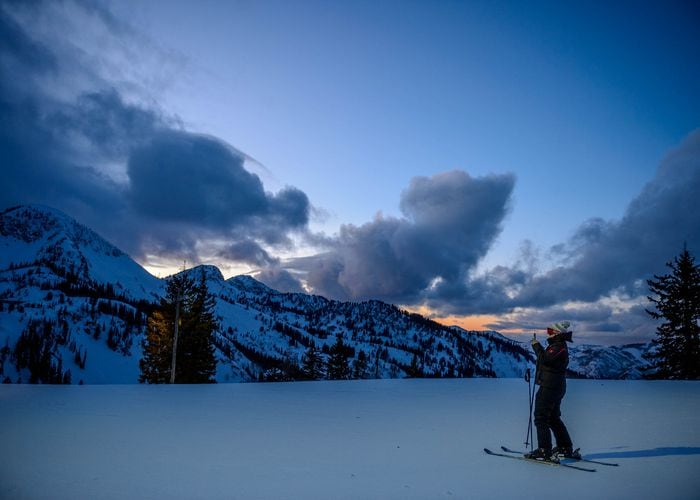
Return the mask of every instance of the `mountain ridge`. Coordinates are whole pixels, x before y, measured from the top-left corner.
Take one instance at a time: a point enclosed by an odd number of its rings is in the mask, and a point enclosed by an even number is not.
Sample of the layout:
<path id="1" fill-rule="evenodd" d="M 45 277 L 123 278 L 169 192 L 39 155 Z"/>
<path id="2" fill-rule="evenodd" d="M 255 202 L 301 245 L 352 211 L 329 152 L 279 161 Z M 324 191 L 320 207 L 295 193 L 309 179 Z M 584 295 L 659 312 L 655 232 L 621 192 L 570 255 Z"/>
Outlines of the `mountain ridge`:
<path id="1" fill-rule="evenodd" d="M 90 229 L 60 211 L 39 205 L 13 207 L 0 212 L 0 319 L 0 378 L 7 382 L 136 383 L 139 373 L 138 364 L 147 317 L 164 295 L 166 280 L 152 276 L 129 256 Z M 477 332 L 440 324 L 382 301 L 340 302 L 315 295 L 279 292 L 245 274 L 225 279 L 219 269 L 211 265 L 201 265 L 181 272 L 198 277 L 204 272 L 221 327 L 216 334 L 217 382 L 298 379 L 303 356 L 311 344 L 317 347 L 325 360 L 338 335 L 348 347 L 348 359 L 358 378 L 445 377 L 519 377 L 534 360 L 529 347 L 493 331 Z M 642 356 L 645 347 L 607 349 L 595 346 L 575 346 L 572 350 L 571 376 L 607 378 L 640 378 L 645 368 Z M 43 361 L 37 353 L 50 353 Z"/>

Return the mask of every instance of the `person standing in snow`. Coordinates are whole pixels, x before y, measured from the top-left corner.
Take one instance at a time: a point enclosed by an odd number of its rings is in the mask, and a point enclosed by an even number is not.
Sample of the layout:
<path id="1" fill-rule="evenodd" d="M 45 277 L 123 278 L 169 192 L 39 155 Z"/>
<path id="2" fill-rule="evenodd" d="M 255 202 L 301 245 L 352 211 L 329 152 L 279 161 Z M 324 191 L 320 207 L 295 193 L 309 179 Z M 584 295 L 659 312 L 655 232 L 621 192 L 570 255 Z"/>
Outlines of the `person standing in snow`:
<path id="1" fill-rule="evenodd" d="M 548 337 L 546 350 L 535 337 L 531 342 L 537 358 L 537 366 L 535 383 L 539 386 L 535 402 L 534 420 L 537 432 L 538 448 L 532 452 L 524 455 L 528 458 L 539 460 L 555 460 L 560 457 L 573 458 L 580 458 L 578 451 L 574 451 L 571 438 L 566 427 L 561 419 L 560 405 L 566 391 L 566 379 L 565 375 L 569 360 L 566 342 L 572 342 L 572 333 L 569 329 L 570 325 L 568 320 L 548 325 L 547 330 Z M 556 442 L 556 447 L 552 450 L 552 432 Z"/>

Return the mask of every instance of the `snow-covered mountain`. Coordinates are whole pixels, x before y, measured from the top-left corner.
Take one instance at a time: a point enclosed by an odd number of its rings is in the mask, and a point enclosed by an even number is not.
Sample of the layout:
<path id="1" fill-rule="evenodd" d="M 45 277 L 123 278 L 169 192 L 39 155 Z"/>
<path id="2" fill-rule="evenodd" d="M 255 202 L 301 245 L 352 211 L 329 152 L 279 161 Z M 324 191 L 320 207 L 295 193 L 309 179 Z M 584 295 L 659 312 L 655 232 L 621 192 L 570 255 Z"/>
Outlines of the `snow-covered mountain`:
<path id="1" fill-rule="evenodd" d="M 5 381 L 40 382 L 134 382 L 138 374 L 139 340 L 145 324 L 145 314 L 163 293 L 164 283 L 151 275 L 127 255 L 81 224 L 59 211 L 44 206 L 21 206 L 0 212 L 0 343 L 0 377 Z"/>
<path id="2" fill-rule="evenodd" d="M 649 370 L 649 362 L 643 357 L 653 348 L 649 342 L 644 344 L 630 344 L 622 346 L 574 345 L 569 348 L 571 359 L 569 368 L 590 378 L 609 379 L 639 379 L 643 377 L 645 372 Z"/>
<path id="3" fill-rule="evenodd" d="M 8 382 L 134 383 L 138 380 L 141 345 L 147 317 L 163 295 L 166 281 L 153 277 L 127 255 L 84 226 L 59 211 L 41 206 L 22 206 L 0 212 L 0 344 L 0 378 Z M 347 346 L 347 357 L 358 378 L 447 377 L 520 377 L 533 360 L 529 347 L 494 332 L 476 332 L 445 326 L 377 300 L 358 303 L 332 301 L 315 295 L 280 293 L 245 275 L 226 280 L 214 266 L 201 266 L 185 271 L 197 279 L 204 272 L 209 290 L 216 297 L 216 311 L 222 327 L 216 336 L 218 381 L 284 380 L 297 378 L 302 357 L 313 342 L 325 359 L 339 335 Z M 647 346 L 612 348 L 579 345 L 572 350 L 572 375 L 606 378 L 638 378 L 646 365 L 641 356 Z"/>
<path id="4" fill-rule="evenodd" d="M 123 295 L 134 300 L 155 301 L 162 295 L 163 283 L 149 273 L 122 251 L 109 243 L 92 230 L 80 224 L 62 212 L 48 207 L 34 205 L 12 208 L 0 213 L 0 270 L 15 270 L 18 274 L 33 275 L 28 270 L 47 272 L 63 278 L 70 277 L 76 281 L 96 286 L 111 287 L 115 295 Z"/>

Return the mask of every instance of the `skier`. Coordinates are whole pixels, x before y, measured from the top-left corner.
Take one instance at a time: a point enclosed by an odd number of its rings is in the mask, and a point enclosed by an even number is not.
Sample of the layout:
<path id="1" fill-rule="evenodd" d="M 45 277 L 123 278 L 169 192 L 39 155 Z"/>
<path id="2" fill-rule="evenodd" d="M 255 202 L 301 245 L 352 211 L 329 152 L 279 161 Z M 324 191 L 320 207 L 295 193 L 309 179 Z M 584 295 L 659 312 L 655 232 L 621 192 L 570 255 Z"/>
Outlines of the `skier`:
<path id="1" fill-rule="evenodd" d="M 547 461 L 557 461 L 559 457 L 581 459 L 578 450 L 573 450 L 572 441 L 566 427 L 561 419 L 560 405 L 566 391 L 566 382 L 565 373 L 569 362 L 566 342 L 572 342 L 572 333 L 569 329 L 570 324 L 567 320 L 552 324 L 547 327 L 548 345 L 546 349 L 533 336 L 532 345 L 537 357 L 536 384 L 540 386 L 536 396 L 535 405 L 534 420 L 537 432 L 538 448 L 532 452 L 525 455 L 526 458 Z M 551 433 L 553 432 L 557 446 L 552 450 L 552 442 Z"/>

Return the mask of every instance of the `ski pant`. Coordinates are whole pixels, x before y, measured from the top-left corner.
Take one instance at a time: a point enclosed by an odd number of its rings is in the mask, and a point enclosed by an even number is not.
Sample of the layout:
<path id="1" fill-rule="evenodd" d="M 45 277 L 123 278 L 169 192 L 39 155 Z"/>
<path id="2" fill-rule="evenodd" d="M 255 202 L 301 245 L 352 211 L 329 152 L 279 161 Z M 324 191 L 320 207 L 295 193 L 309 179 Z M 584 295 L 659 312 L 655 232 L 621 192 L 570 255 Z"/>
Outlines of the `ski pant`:
<path id="1" fill-rule="evenodd" d="M 552 446 L 552 439 L 551 434 L 553 432 L 557 447 L 572 447 L 572 442 L 566 427 L 561 419 L 560 405 L 566 391 L 566 387 L 556 388 L 540 387 L 536 396 L 534 418 L 534 422 L 537 430 L 538 446 L 547 450 L 551 450 Z"/>

